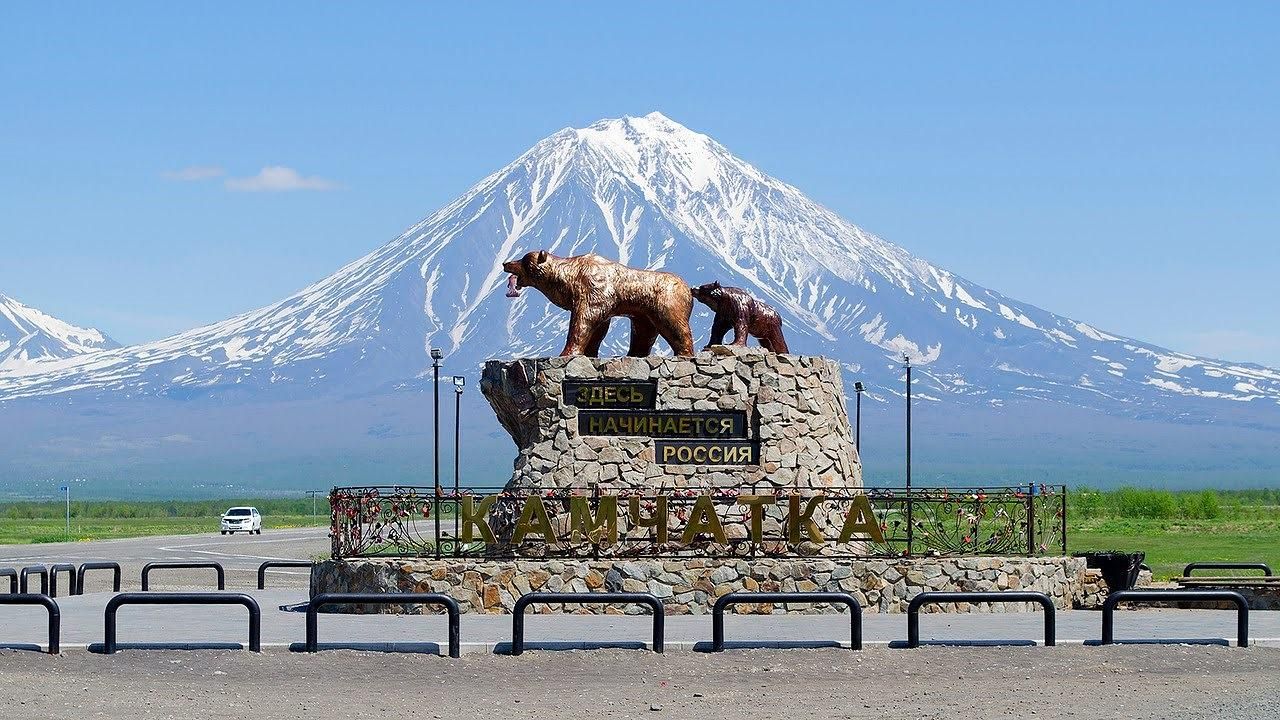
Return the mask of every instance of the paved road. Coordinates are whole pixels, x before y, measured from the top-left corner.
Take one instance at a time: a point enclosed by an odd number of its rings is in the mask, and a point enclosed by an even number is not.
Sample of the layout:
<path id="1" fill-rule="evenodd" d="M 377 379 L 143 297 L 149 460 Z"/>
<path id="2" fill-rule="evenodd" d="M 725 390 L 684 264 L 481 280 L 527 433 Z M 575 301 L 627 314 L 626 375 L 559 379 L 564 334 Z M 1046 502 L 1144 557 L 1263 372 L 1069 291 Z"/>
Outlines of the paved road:
<path id="1" fill-rule="evenodd" d="M 268 591 L 251 591 L 263 608 L 263 655 L 232 650 L 156 651 L 158 645 L 241 648 L 247 639 L 246 611 L 238 607 L 125 607 L 119 612 L 119 641 L 131 649 L 110 657 L 84 651 L 102 641 L 106 591 L 61 598 L 63 656 L 0 650 L 0 677 L 6 718 L 160 717 L 201 719 L 226 713 L 241 718 L 364 718 L 376 714 L 445 717 L 630 717 L 668 712 L 689 720 L 795 717 L 893 718 L 1022 717 L 1252 720 L 1273 715 L 1275 678 L 1280 676 L 1280 613 L 1252 613 L 1252 648 L 1223 647 L 1235 635 L 1234 612 L 1206 610 L 1140 610 L 1119 612 L 1115 632 L 1119 640 L 1218 638 L 1218 646 L 1130 644 L 1111 647 L 1081 647 L 1101 633 L 1099 612 L 1058 612 L 1058 648 L 1011 647 L 892 649 L 905 638 L 905 615 L 866 614 L 863 653 L 838 650 L 848 642 L 847 616 L 733 616 L 726 623 L 731 652 L 716 655 L 687 651 L 705 648 L 710 638 L 709 617 L 668 617 L 666 656 L 638 651 L 544 652 L 562 648 L 645 647 L 650 635 L 648 616 L 532 615 L 526 622 L 529 653 L 519 658 L 504 656 L 511 634 L 510 616 L 462 616 L 463 660 L 451 661 L 422 654 L 351 652 L 349 648 L 443 652 L 448 637 L 442 616 L 326 615 L 320 621 L 323 654 L 290 653 L 304 638 L 304 614 L 280 609 L 306 600 L 306 571 L 282 570 L 271 577 Z M 0 546 L 0 567 L 110 559 L 125 566 L 125 590 L 137 587 L 141 565 L 154 560 L 215 559 L 227 568 L 229 590 L 253 588 L 257 565 L 266 559 L 308 559 L 328 552 L 325 528 L 226 537 L 214 534 L 64 544 Z M 925 641 L 992 639 L 1028 641 L 1042 637 L 1042 614 L 927 614 L 920 621 Z M 0 605 L 0 647 L 37 647 L 45 642 L 43 609 Z M 199 571 L 174 571 L 156 578 L 158 587 L 210 588 L 211 577 Z M 741 650 L 796 644 L 804 650 Z"/>
<path id="2" fill-rule="evenodd" d="M 123 571 L 123 590 L 139 589 L 141 567 L 150 561 L 213 560 L 222 563 L 226 571 L 228 589 L 256 588 L 256 570 L 264 560 L 275 559 L 307 560 L 330 552 L 327 527 L 264 531 L 262 535 L 242 535 L 223 536 L 217 533 L 179 536 L 162 536 L 70 543 L 0 545 L 0 568 L 65 562 L 75 564 L 88 561 L 115 561 L 121 563 Z M 151 577 L 153 589 L 200 588 L 215 588 L 213 570 L 156 570 Z M 270 571 L 271 586 L 307 587 L 309 574 L 306 569 L 280 569 Z M 97 587 L 108 588 L 109 574 L 104 573 L 95 580 L 92 574 L 86 584 L 103 583 Z"/>
<path id="3" fill-rule="evenodd" d="M 265 531 L 261 536 L 202 534 L 60 544 L 0 546 L 0 567 L 113 559 L 124 566 L 124 590 L 138 589 L 141 566 L 150 561 L 215 559 L 226 567 L 228 591 L 256 588 L 256 568 L 267 559 L 308 559 L 328 553 L 327 528 Z M 244 642 L 245 634 L 244 609 L 233 607 L 184 608 L 132 607 L 120 612 L 120 640 L 135 642 Z M 647 617 L 553 615 L 528 618 L 528 640 L 563 647 L 591 646 L 590 641 L 608 640 L 642 644 L 649 637 Z M 328 615 L 321 621 L 323 636 L 369 643 L 422 642 L 432 650 L 447 638 L 441 617 Z M 1117 614 L 1117 638 L 1234 638 L 1234 613 L 1227 611 L 1125 611 Z M 1037 613 L 1003 614 L 925 614 L 920 623 L 924 639 L 1036 639 L 1042 637 L 1042 616 Z M 727 622 L 728 639 L 770 642 L 792 639 L 814 642 L 849 641 L 847 616 L 797 616 L 733 616 Z M 263 608 L 263 640 L 266 645 L 285 646 L 303 640 L 303 614 L 277 608 L 306 601 L 309 572 L 304 569 L 272 570 L 266 592 L 254 592 Z M 93 592 L 107 588 L 107 574 L 89 580 L 88 596 L 58 598 L 63 614 L 63 643 L 69 647 L 101 642 L 102 612 L 110 593 Z M 510 616 L 463 616 L 463 638 L 468 649 L 492 652 L 510 639 Z M 37 609 L 0 606 L 0 643 L 43 643 Z M 1084 611 L 1058 612 L 1058 642 L 1079 643 L 1099 637 L 1100 613 Z M 693 647 L 711 637 L 708 617 L 676 616 L 667 618 L 668 646 L 674 649 Z M 905 639 L 905 616 L 868 613 L 864 618 L 864 635 L 868 645 Z M 152 575 L 154 589 L 213 589 L 213 573 L 206 570 L 164 570 Z M 1256 612 L 1252 614 L 1252 634 L 1256 644 L 1280 644 L 1280 613 Z"/>
<path id="4" fill-rule="evenodd" d="M 245 644 L 247 640 L 247 613 L 240 606 L 129 606 L 118 611 L 118 636 L 120 643 Z M 350 615 L 325 613 L 320 620 L 320 640 L 332 646 L 380 649 L 397 642 L 407 649 L 437 652 L 447 644 L 447 626 L 443 616 Z M 651 637 L 649 616 L 546 614 L 526 618 L 526 637 L 530 648 L 590 648 L 604 646 L 643 647 Z M 725 633 L 731 647 L 770 647 L 798 641 L 810 646 L 849 645 L 849 620 L 843 615 L 743 616 L 727 617 Z M 1116 638 L 1121 640 L 1164 639 L 1235 639 L 1235 613 L 1229 610 L 1123 610 L 1116 617 Z M 921 617 L 921 637 L 926 640 L 972 640 L 1037 641 L 1043 638 L 1043 615 L 1036 613 L 986 614 L 973 613 L 949 614 L 932 613 Z M 265 647 L 285 648 L 304 641 L 304 613 L 279 609 L 306 601 L 304 589 L 273 589 L 251 592 L 263 609 L 262 640 Z M 62 617 L 62 643 L 65 648 L 85 647 L 102 642 L 104 608 L 110 592 L 58 599 Z M 507 650 L 511 636 L 510 615 L 462 615 L 463 652 L 488 654 Z M 44 610 L 32 607 L 0 606 L 0 643 L 34 645 L 45 643 Z M 667 647 L 673 651 L 702 649 L 712 637 L 709 616 L 672 616 L 666 618 Z M 1057 615 L 1058 642 L 1064 646 L 1098 640 L 1102 614 L 1090 611 L 1065 611 Z M 864 640 L 868 648 L 906 640 L 906 616 L 901 614 L 868 614 L 864 616 Z M 1280 646 L 1280 613 L 1258 612 L 1251 614 L 1251 635 L 1254 646 Z"/>
<path id="5" fill-rule="evenodd" d="M 119 613 L 118 636 L 126 650 L 111 657 L 84 651 L 102 641 L 106 591 L 61 598 L 63 653 L 60 657 L 0 649 L 0 676 L 6 718 L 160 717 L 200 719 L 227 714 L 246 720 L 365 718 L 375 715 L 510 718 L 653 716 L 666 711 L 688 720 L 791 717 L 890 718 L 1006 717 L 1254 720 L 1273 715 L 1275 678 L 1280 676 L 1280 613 L 1252 613 L 1252 647 L 1131 644 L 1109 647 L 1082 647 L 1099 636 L 1101 615 L 1086 611 L 1059 612 L 1057 648 L 1009 647 L 894 649 L 889 644 L 905 639 L 905 615 L 866 614 L 863 653 L 832 648 L 848 642 L 848 616 L 734 616 L 726 622 L 731 651 L 717 655 L 688 651 L 706 647 L 710 637 L 709 617 L 667 617 L 667 655 L 639 651 L 545 652 L 549 649 L 645 646 L 651 629 L 648 616 L 542 615 L 527 618 L 528 654 L 519 658 L 505 656 L 511 633 L 510 616 L 462 616 L 463 660 L 437 659 L 446 644 L 446 624 L 442 616 L 324 615 L 320 623 L 323 654 L 288 653 L 304 638 L 304 614 L 281 608 L 306 600 L 305 575 L 280 575 L 267 591 L 252 591 L 263 610 L 262 655 L 233 650 L 157 651 L 157 646 L 241 648 L 247 639 L 246 612 L 240 607 L 124 607 Z M 66 545 L 0 547 L 1 564 L 113 558 L 135 569 L 151 559 L 215 558 L 227 564 L 233 590 L 252 586 L 254 569 L 264 558 L 308 558 L 325 550 L 322 529 L 229 538 L 210 535 Z M 1120 612 L 1115 626 L 1120 640 L 1234 638 L 1233 611 L 1163 609 Z M 974 639 L 1029 640 L 1041 637 L 1043 616 L 1038 613 L 989 614 L 929 614 L 921 618 L 922 638 L 933 641 Z M 43 645 L 45 616 L 41 608 L 0 606 L 0 647 Z M 740 648 L 793 645 L 799 640 L 804 650 L 744 650 Z M 350 652 L 393 647 L 422 653 Z M 178 578 L 194 587 L 207 587 L 207 578 Z"/>

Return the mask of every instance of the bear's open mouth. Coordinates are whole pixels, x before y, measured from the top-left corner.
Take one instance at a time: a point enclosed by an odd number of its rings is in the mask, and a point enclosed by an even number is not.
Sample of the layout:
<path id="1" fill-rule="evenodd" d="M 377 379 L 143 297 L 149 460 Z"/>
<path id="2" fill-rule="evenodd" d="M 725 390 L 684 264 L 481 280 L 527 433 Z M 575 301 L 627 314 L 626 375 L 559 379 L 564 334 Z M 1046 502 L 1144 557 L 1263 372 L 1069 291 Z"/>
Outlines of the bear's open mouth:
<path id="1" fill-rule="evenodd" d="M 520 297 L 520 291 L 518 285 L 518 279 L 516 275 L 513 274 L 508 277 L 506 296 L 513 298 Z"/>

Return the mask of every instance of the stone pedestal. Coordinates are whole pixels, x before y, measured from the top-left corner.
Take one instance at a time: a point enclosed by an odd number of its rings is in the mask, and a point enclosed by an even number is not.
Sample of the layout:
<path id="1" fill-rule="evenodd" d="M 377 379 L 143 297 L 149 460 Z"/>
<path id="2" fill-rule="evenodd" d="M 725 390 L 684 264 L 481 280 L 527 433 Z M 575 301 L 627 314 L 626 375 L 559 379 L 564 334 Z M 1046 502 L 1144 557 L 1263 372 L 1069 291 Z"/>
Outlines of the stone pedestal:
<path id="1" fill-rule="evenodd" d="M 904 557 L 884 536 L 905 522 L 902 504 L 880 497 L 877 508 L 861 490 L 861 468 L 846 410 L 840 365 L 833 360 L 722 346 L 690 358 L 544 358 L 486 362 L 480 387 L 519 450 L 504 492 L 483 491 L 457 499 L 462 532 L 451 548 L 468 550 L 454 558 L 359 558 L 324 562 L 312 569 L 312 592 L 442 592 L 455 597 L 466 612 L 504 613 L 529 592 L 649 592 L 663 601 L 666 614 L 707 614 L 717 598 L 734 591 L 836 591 L 852 593 L 868 611 L 901 612 L 916 593 L 931 590 L 1038 590 L 1064 609 L 1082 601 L 1085 560 L 1060 557 Z M 641 612 L 641 607 L 534 605 L 532 611 Z M 1023 607 L 994 603 L 945 609 L 1005 612 Z M 839 612 L 843 606 L 793 604 L 791 612 Z M 783 612 L 782 606 L 736 607 L 739 612 Z M 382 499 L 374 499 L 372 516 L 383 518 Z M 374 606 L 351 611 L 387 612 L 396 608 Z M 404 521 L 398 513 L 389 523 L 398 530 Z M 368 532 L 389 532 L 375 520 Z M 351 512 L 369 512 L 357 502 Z M 946 520 L 958 517 L 948 506 Z"/>
<path id="2" fill-rule="evenodd" d="M 508 489 L 549 488 L 613 491 L 686 488 L 739 490 L 743 492 L 780 493 L 839 487 L 862 487 L 861 468 L 848 418 L 839 363 L 828 358 L 767 353 L 755 348 L 717 347 L 691 358 L 672 357 L 618 358 L 559 357 L 486 362 L 480 387 L 519 449 Z M 672 442 L 642 432 L 688 417 L 687 429 L 696 432 L 698 421 L 709 418 L 744 423 L 744 433 L 733 433 L 732 442 L 751 446 L 751 461 L 714 464 L 694 463 L 694 453 L 662 448 Z M 620 433 L 612 436 L 584 434 L 581 413 L 606 415 L 616 410 L 625 424 L 630 417 L 649 419 L 639 434 Z M 601 392 L 580 402 L 575 396 L 583 383 Z M 611 383 L 617 383 L 623 397 L 605 395 Z M 652 398 L 642 396 L 646 383 L 656 391 Z M 566 397 L 566 381 L 573 394 Z"/>
<path id="3" fill-rule="evenodd" d="M 376 559 L 320 562 L 312 571 L 312 592 L 442 592 L 456 598 L 465 613 L 509 614 L 517 598 L 529 592 L 648 592 L 663 600 L 665 614 L 708 614 L 717 598 L 734 591 L 830 591 L 851 593 L 868 612 L 901 613 L 915 594 L 927 591 L 975 591 L 1030 590 L 1046 593 L 1059 609 L 1093 605 L 1106 595 L 1078 557 L 960 557 L 948 558 L 837 560 L 814 558 L 590 560 L 478 560 Z M 776 604 L 742 605 L 732 608 L 737 613 L 844 613 L 842 605 L 794 603 L 785 608 Z M 926 605 L 925 612 L 1015 612 L 1039 610 L 1036 604 L 1008 603 Z M 531 612 L 620 613 L 648 613 L 647 607 L 587 604 L 570 606 L 533 604 Z M 344 612 L 423 612 L 423 607 L 334 606 Z"/>

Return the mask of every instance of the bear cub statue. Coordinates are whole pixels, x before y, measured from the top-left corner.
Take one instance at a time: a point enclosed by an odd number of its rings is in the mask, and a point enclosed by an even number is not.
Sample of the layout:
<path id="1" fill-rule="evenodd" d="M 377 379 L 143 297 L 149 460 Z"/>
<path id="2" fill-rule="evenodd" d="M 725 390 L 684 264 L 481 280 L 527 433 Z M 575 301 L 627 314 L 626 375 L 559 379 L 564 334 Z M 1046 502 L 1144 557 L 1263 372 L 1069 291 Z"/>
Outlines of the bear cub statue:
<path id="1" fill-rule="evenodd" d="M 740 288 L 722 286 L 718 281 L 693 288 L 692 293 L 695 299 L 711 308 L 715 314 L 709 343 L 705 349 L 722 344 L 728 330 L 733 329 L 735 335 L 731 344 L 737 346 L 746 346 L 748 335 L 756 337 L 763 349 L 777 353 L 789 353 L 788 347 L 784 337 L 780 317 L 774 308 Z"/>

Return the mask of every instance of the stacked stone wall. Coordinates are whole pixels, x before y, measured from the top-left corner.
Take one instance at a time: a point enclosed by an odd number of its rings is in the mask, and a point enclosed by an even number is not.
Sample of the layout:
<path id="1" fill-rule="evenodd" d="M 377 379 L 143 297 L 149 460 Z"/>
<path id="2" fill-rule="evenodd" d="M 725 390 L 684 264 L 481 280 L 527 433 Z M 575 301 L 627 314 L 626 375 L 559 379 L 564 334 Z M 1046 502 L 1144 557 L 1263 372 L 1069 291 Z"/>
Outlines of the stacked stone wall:
<path id="1" fill-rule="evenodd" d="M 1066 609 L 1100 601 L 1095 578 L 1092 591 L 1085 586 L 1091 580 L 1083 559 L 1067 557 L 963 557 L 947 558 L 836 560 L 808 558 L 786 559 L 718 560 L 713 559 L 562 561 L 503 560 L 475 561 L 380 559 L 323 562 L 312 571 L 313 592 L 440 592 L 456 598 L 466 613 L 509 613 L 518 597 L 529 592 L 648 592 L 662 599 L 667 614 L 706 614 L 717 598 L 734 591 L 838 591 L 853 594 L 868 612 L 904 613 L 910 599 L 920 592 L 934 590 L 969 591 L 1032 590 L 1048 594 L 1059 608 Z M 640 613 L 648 611 L 639 606 L 533 606 L 533 612 Z M 1036 607 L 1020 604 L 968 604 L 930 606 L 926 611 L 990 612 L 1016 612 Z M 790 604 L 785 611 L 804 613 L 842 612 L 842 606 Z M 737 612 L 783 613 L 784 607 L 741 605 Z M 404 609 L 373 606 L 352 611 L 392 612 Z"/>
<path id="2" fill-rule="evenodd" d="M 759 348 L 716 347 L 692 357 L 592 358 L 578 356 L 486 362 L 480 387 L 519 449 L 508 488 L 595 488 L 611 490 L 690 488 L 754 489 L 758 491 L 861 486 L 861 468 L 847 414 L 840 364 L 827 358 L 762 352 Z M 749 439 L 759 443 L 759 463 L 740 466 L 663 464 L 656 461 L 653 438 L 581 436 L 577 431 L 578 408 L 564 398 L 562 384 L 566 380 L 656 381 L 658 411 L 742 411 L 747 415 Z"/>

